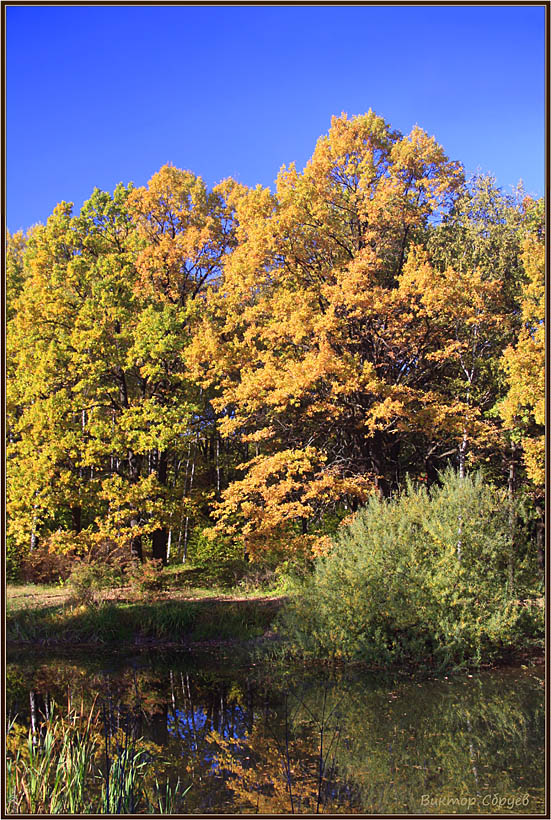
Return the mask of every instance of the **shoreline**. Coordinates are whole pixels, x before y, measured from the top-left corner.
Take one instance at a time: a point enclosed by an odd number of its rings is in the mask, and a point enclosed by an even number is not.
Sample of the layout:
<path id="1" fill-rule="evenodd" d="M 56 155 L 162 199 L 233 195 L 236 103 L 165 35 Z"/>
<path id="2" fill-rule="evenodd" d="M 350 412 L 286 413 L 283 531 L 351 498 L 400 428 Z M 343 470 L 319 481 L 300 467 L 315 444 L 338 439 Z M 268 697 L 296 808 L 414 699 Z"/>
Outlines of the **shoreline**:
<path id="1" fill-rule="evenodd" d="M 6 613 L 5 651 L 7 661 L 30 654 L 54 653 L 62 655 L 79 655 L 92 652 L 122 657 L 141 652 L 237 653 L 246 656 L 277 646 L 282 650 L 277 661 L 301 662 L 305 659 L 286 657 L 285 642 L 279 641 L 272 624 L 289 597 L 282 594 L 246 596 L 220 592 L 213 595 L 197 595 L 171 590 L 149 600 L 134 600 L 120 597 L 121 590 L 116 590 L 116 596 L 111 596 L 95 607 L 73 606 L 67 598 L 61 603 L 35 599 L 36 607 L 16 609 Z M 545 664 L 545 646 L 504 649 L 501 655 L 477 666 L 467 665 L 458 668 L 480 671 L 523 665 L 538 666 Z M 430 666 L 421 668 L 422 662 L 392 667 L 369 666 L 361 661 L 312 659 L 307 662 L 312 665 L 361 666 L 376 672 L 387 671 L 399 674 L 432 674 Z M 269 652 L 265 660 L 270 663 Z"/>
<path id="2" fill-rule="evenodd" d="M 273 639 L 269 632 L 265 635 L 251 639 L 220 639 L 204 640 L 170 641 L 159 639 L 141 639 L 137 636 L 133 643 L 127 642 L 116 646 L 94 642 L 49 641 L 41 643 L 6 641 L 6 662 L 15 661 L 32 653 L 39 657 L 43 654 L 76 657 L 93 651 L 102 655 L 111 656 L 115 655 L 122 660 L 127 656 L 134 656 L 136 652 L 146 654 L 151 651 L 166 652 L 179 652 L 199 655 L 205 653 L 214 655 L 229 650 L 240 655 L 240 660 L 244 661 L 246 656 L 251 657 L 251 651 L 268 645 Z M 508 651 L 503 656 L 476 666 L 465 666 L 439 672 L 438 677 L 468 671 L 475 673 L 522 667 L 536 668 L 545 666 L 546 661 L 545 647 L 532 647 L 528 649 Z M 318 659 L 307 659 L 309 667 L 364 668 L 367 672 L 376 673 L 387 672 L 398 675 L 418 675 L 422 677 L 433 675 L 436 670 L 429 667 L 421 668 L 417 665 L 389 667 L 370 666 L 361 661 Z M 305 659 L 294 657 L 284 659 L 278 659 L 276 663 L 306 663 Z M 263 661 L 268 664 L 274 662 L 272 658 L 266 657 Z"/>

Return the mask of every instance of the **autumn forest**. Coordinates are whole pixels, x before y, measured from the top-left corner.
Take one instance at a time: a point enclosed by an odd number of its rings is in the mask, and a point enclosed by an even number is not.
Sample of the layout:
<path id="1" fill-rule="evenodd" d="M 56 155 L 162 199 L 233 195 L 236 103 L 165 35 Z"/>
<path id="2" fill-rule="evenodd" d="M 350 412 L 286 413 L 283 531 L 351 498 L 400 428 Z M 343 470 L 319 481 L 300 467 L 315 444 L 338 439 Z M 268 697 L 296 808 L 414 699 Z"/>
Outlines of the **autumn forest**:
<path id="1" fill-rule="evenodd" d="M 461 478 L 477 473 L 500 492 L 510 520 L 512 548 L 534 568 L 534 578 L 543 571 L 544 458 L 544 205 L 521 190 L 505 194 L 488 175 L 471 176 L 418 126 L 405 137 L 371 111 L 362 117 L 335 116 L 304 169 L 282 167 L 274 191 L 225 180 L 211 190 L 193 172 L 164 165 L 144 187 L 119 184 L 112 194 L 96 189 L 80 211 L 61 201 L 45 224 L 7 237 L 7 431 L 8 577 L 18 578 L 44 562 L 159 560 L 163 565 L 190 561 L 307 562 L 330 551 L 334 535 L 371 499 L 397 498 L 409 481 L 427 488 L 438 486 L 447 467 Z"/>

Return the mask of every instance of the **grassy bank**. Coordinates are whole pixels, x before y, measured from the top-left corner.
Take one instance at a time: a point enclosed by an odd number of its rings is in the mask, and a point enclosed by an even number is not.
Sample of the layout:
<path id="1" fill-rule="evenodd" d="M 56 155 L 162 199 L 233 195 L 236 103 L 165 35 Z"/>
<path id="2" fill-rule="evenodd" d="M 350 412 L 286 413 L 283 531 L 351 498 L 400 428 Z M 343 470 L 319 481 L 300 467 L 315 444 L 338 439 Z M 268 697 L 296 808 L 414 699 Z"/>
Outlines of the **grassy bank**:
<path id="1" fill-rule="evenodd" d="M 123 588 L 108 591 L 102 601 L 95 605 L 74 604 L 69 589 L 45 585 L 26 585 L 7 587 L 6 635 L 8 648 L 26 649 L 52 646 L 67 649 L 94 646 L 116 651 L 133 650 L 137 647 L 190 647 L 234 645 L 247 645 L 279 631 L 282 640 L 265 644 L 269 658 L 275 659 L 303 657 L 303 648 L 297 645 L 285 623 L 300 601 L 285 595 L 222 592 L 202 588 L 166 591 L 151 600 L 133 601 L 128 590 Z M 499 657 L 481 658 L 481 666 L 512 662 L 543 654 L 541 640 L 531 640 L 520 646 L 503 647 Z M 388 661 L 381 665 L 386 668 L 401 666 Z M 543 599 L 532 603 L 540 609 L 543 605 Z M 317 658 L 308 652 L 310 663 Z M 378 669 L 381 664 L 371 662 L 371 666 Z M 284 604 L 290 604 L 290 610 L 284 609 Z"/>
<path id="2" fill-rule="evenodd" d="M 8 588 L 6 626 L 7 644 L 62 645 L 73 646 L 91 644 L 118 648 L 153 643 L 184 646 L 203 642 L 246 641 L 261 637 L 269 628 L 282 603 L 283 598 L 270 596 L 242 597 L 227 595 L 202 595 L 200 590 L 194 595 L 174 591 L 164 592 L 153 600 L 135 601 L 126 598 L 124 590 L 115 590 L 97 605 L 72 604 L 69 594 L 51 587 L 23 588 Z"/>

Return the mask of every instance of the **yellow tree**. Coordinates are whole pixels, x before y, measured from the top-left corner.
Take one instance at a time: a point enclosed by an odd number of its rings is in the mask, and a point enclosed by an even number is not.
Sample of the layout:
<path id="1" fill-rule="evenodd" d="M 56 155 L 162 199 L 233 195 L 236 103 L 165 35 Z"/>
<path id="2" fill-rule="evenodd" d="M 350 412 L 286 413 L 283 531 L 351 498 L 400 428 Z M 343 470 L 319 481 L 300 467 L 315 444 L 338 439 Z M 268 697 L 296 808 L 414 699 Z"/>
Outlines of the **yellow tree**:
<path id="1" fill-rule="evenodd" d="M 504 353 L 503 363 L 507 377 L 508 393 L 501 406 L 502 417 L 508 427 L 518 429 L 527 476 L 539 491 L 543 492 L 545 477 L 545 442 L 544 435 L 545 413 L 545 248 L 543 239 L 531 234 L 524 242 L 522 256 L 527 279 L 522 291 L 522 313 L 523 325 L 516 344 L 509 346 Z"/>
<path id="2" fill-rule="evenodd" d="M 507 432 L 514 446 L 520 446 L 526 474 L 529 481 L 537 518 L 537 540 L 539 565 L 543 570 L 543 532 L 544 522 L 543 503 L 545 488 L 545 304 L 545 250 L 542 211 L 542 202 L 528 204 L 528 216 L 533 215 L 532 222 L 537 221 L 539 212 L 540 230 L 530 230 L 523 243 L 522 257 L 526 278 L 522 291 L 521 310 L 522 326 L 515 344 L 508 346 L 503 355 L 502 364 L 505 373 L 508 389 L 505 397 L 498 407 Z"/>
<path id="3" fill-rule="evenodd" d="M 54 547 L 71 549 L 100 541 L 130 544 L 131 552 L 142 558 L 142 537 L 149 536 L 154 557 L 167 561 L 168 531 L 181 517 L 181 481 L 178 472 L 206 404 L 185 372 L 184 361 L 190 334 L 188 323 L 208 279 L 214 277 L 226 246 L 228 230 L 219 195 L 207 195 L 203 182 L 187 172 L 166 168 L 155 175 L 146 189 L 118 186 L 112 196 L 97 190 L 76 216 L 67 202 L 58 206 L 46 225 L 35 229 L 24 257 L 28 273 L 16 303 L 10 329 L 11 360 L 10 401 L 15 419 L 9 457 L 10 534 L 22 546 L 29 543 L 29 534 L 40 531 Z"/>
<path id="4" fill-rule="evenodd" d="M 220 287 L 210 295 L 209 318 L 191 350 L 190 361 L 198 378 L 220 385 L 221 394 L 214 404 L 223 416 L 222 429 L 252 448 L 252 460 L 243 462 L 243 479 L 226 490 L 220 510 L 223 526 L 244 519 L 249 523 L 243 533 L 252 548 L 259 535 L 288 543 L 316 531 L 328 510 L 356 505 L 373 486 L 385 495 L 399 478 L 400 451 L 422 403 L 437 404 L 437 396 L 427 394 L 427 371 L 434 370 L 430 355 L 441 342 L 439 327 L 428 328 L 417 318 L 410 291 L 399 287 L 411 243 L 422 238 L 429 222 L 448 207 L 463 179 L 461 166 L 448 160 L 435 140 L 417 128 L 404 138 L 371 112 L 358 118 L 334 118 L 329 135 L 319 140 L 313 156 L 301 174 L 293 166 L 280 172 L 275 197 L 266 190 L 234 188 L 231 195 L 237 222 L 237 247 L 225 263 Z M 459 414 L 457 407 L 442 416 Z"/>
<path id="5" fill-rule="evenodd" d="M 155 495 L 165 510 L 164 518 L 152 533 L 153 556 L 166 562 L 169 532 L 181 523 L 186 502 L 182 495 L 191 491 L 189 460 L 194 471 L 197 451 L 207 437 L 213 441 L 213 452 L 217 452 L 218 433 L 209 398 L 189 377 L 185 364 L 194 318 L 203 311 L 205 289 L 216 284 L 222 262 L 233 242 L 232 214 L 225 201 L 226 184 L 209 193 L 203 180 L 192 173 L 166 165 L 153 176 L 146 187 L 136 189 L 129 195 L 129 206 L 141 245 L 136 262 L 137 275 L 133 292 L 148 304 L 137 325 L 130 354 L 136 361 L 142 380 L 142 398 L 138 415 L 147 407 L 147 416 L 140 425 L 150 432 L 149 439 L 143 431 L 141 448 L 151 454 L 159 487 Z M 183 462 L 188 463 L 188 471 L 180 470 Z M 191 473 L 197 487 L 199 477 Z"/>
<path id="6" fill-rule="evenodd" d="M 10 401 L 17 410 L 8 456 L 8 492 L 9 532 L 16 542 L 35 543 L 37 532 L 71 531 L 76 538 L 85 526 L 93 518 L 98 510 L 100 485 L 106 455 L 92 429 L 103 414 L 111 421 L 110 378 L 124 356 L 126 333 L 119 333 L 129 309 L 129 289 L 132 267 L 131 228 L 125 208 L 126 190 L 120 185 L 113 198 L 97 190 L 77 218 L 72 216 L 72 206 L 66 202 L 58 205 L 45 226 L 36 227 L 25 251 L 26 278 L 14 306 L 14 316 L 7 333 L 14 367 L 7 384 Z"/>

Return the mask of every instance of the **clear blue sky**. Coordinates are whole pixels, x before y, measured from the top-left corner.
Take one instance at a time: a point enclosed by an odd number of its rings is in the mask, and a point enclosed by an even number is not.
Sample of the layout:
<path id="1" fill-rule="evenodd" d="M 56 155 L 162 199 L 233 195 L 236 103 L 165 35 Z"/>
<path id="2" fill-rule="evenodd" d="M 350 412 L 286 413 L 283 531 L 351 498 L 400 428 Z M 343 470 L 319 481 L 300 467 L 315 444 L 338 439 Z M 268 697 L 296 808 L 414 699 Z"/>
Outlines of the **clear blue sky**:
<path id="1" fill-rule="evenodd" d="M 544 194 L 544 6 L 520 6 L 210 7 L 114 6 L 62 7 L 7 7 L 7 223 L 11 231 L 45 221 L 58 201 L 65 199 L 79 207 L 96 186 L 111 191 L 119 181 L 143 184 L 167 161 L 201 175 L 210 186 L 230 175 L 249 185 L 272 185 L 281 165 L 294 160 L 301 169 L 312 154 L 317 138 L 329 128 L 331 114 L 360 114 L 371 108 L 405 134 L 416 123 L 437 138 L 451 158 L 462 161 L 467 169 L 488 171 L 508 190 L 522 178 L 529 193 Z"/>

